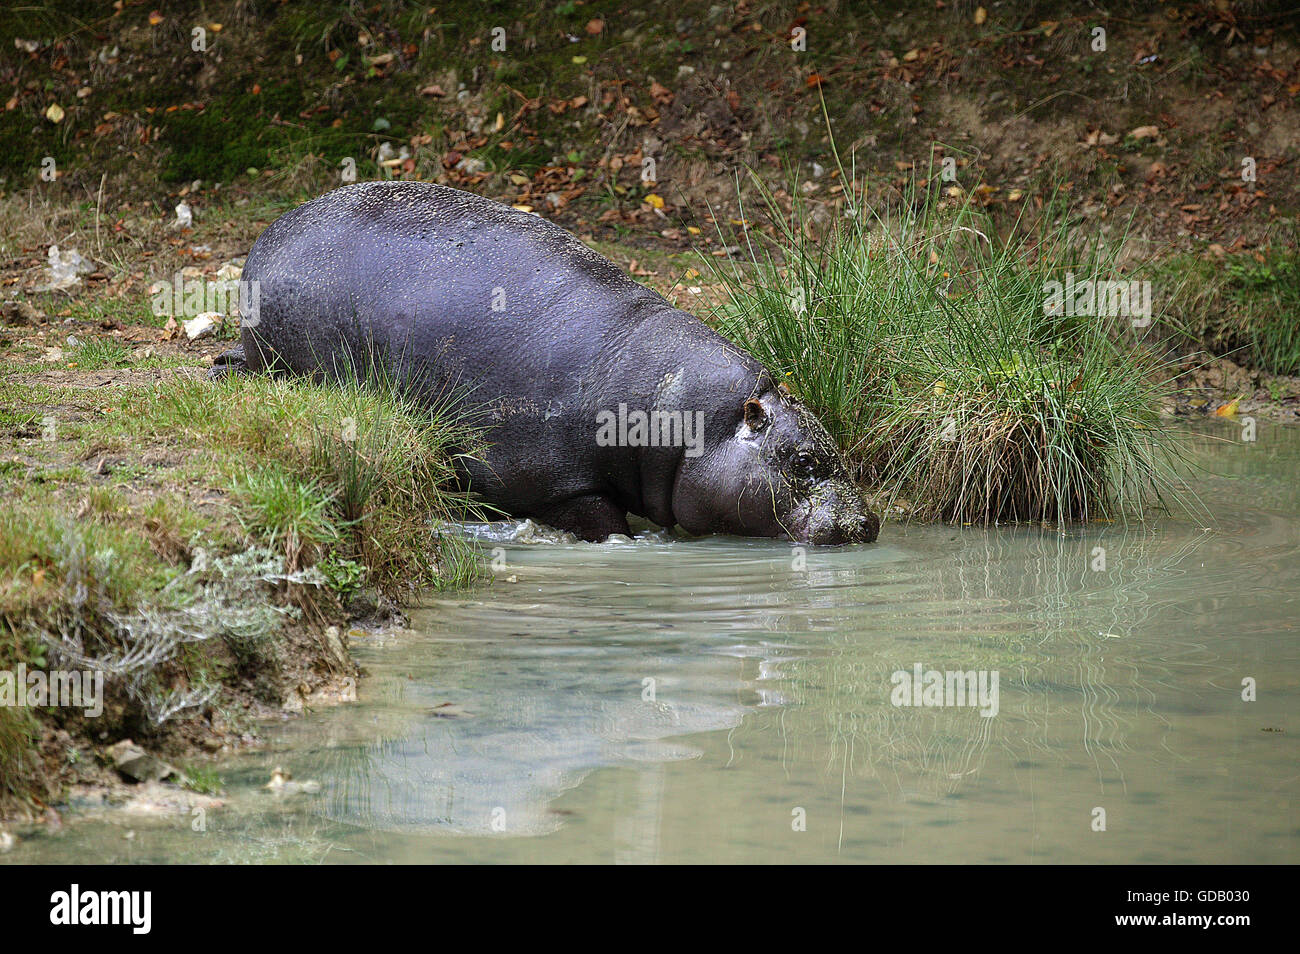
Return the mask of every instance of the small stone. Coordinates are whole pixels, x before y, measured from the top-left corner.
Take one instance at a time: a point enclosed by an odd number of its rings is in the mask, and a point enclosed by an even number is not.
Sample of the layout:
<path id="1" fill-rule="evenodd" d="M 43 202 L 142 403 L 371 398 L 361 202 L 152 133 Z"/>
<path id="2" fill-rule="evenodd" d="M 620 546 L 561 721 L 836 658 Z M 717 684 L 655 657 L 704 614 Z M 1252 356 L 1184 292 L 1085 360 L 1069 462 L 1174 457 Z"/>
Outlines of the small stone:
<path id="1" fill-rule="evenodd" d="M 192 341 L 213 334 L 221 322 L 223 316 L 218 312 L 205 312 L 185 322 L 183 326 L 188 339 Z"/>
<path id="2" fill-rule="evenodd" d="M 0 302 L 0 314 L 6 323 L 35 325 L 46 317 L 44 313 L 25 300 Z"/>
<path id="3" fill-rule="evenodd" d="M 175 773 L 173 768 L 154 756 L 149 754 L 130 740 L 122 740 L 109 748 L 107 752 L 118 772 L 129 781 L 140 782 L 159 781 Z"/>
<path id="4" fill-rule="evenodd" d="M 350 660 L 349 653 L 337 627 L 329 625 L 324 632 L 324 642 L 331 661 L 336 667 L 346 668 Z"/>

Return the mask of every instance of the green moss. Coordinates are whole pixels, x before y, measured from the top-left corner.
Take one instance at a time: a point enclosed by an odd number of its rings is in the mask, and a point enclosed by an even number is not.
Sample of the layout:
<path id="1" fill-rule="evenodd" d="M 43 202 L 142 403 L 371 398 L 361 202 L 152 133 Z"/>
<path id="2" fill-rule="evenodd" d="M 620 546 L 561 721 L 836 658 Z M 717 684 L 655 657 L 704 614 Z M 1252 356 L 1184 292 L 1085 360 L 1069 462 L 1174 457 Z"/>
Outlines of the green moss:
<path id="1" fill-rule="evenodd" d="M 227 181 L 246 174 L 250 168 L 259 170 L 277 164 L 273 157 L 288 152 L 298 155 L 311 151 L 334 163 L 346 156 L 358 157 L 365 147 L 364 134 L 355 121 L 342 128 L 333 128 L 330 114 L 304 120 L 298 115 L 316 105 L 304 84 L 288 81 L 268 85 L 257 94 L 247 91 L 231 92 L 211 100 L 202 111 L 179 110 L 163 115 L 163 141 L 171 148 L 161 171 L 166 181 L 213 180 Z M 289 120 L 291 125 L 277 125 L 277 120 Z"/>

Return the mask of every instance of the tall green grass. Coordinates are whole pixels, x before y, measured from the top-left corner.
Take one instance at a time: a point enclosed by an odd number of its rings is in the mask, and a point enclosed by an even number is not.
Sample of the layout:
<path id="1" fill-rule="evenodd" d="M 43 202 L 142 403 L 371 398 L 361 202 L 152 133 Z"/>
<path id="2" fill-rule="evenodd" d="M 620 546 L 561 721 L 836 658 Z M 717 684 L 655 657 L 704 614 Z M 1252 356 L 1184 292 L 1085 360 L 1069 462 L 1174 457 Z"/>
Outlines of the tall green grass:
<path id="1" fill-rule="evenodd" d="M 1249 359 L 1254 366 L 1275 374 L 1286 375 L 1300 374 L 1300 253 L 1293 248 L 1273 249 L 1258 262 L 1241 255 L 1227 264 L 1227 285 L 1230 297 L 1247 312 L 1245 334 L 1250 350 Z"/>
<path id="2" fill-rule="evenodd" d="M 824 226 L 798 198 L 786 209 L 760 185 L 764 217 L 774 226 L 774 237 L 750 228 L 738 256 L 722 261 L 704 259 L 725 293 L 718 317 L 720 330 L 749 349 L 814 407 L 863 481 L 879 486 L 886 506 L 902 505 L 916 516 L 967 522 L 1034 520 L 1061 522 L 1135 513 L 1168 493 L 1175 437 L 1160 422 L 1160 361 L 1146 350 L 1129 318 L 1046 313 L 1049 281 L 1133 280 L 1117 266 L 1122 242 L 1077 241 L 1064 225 L 1013 230 L 1003 238 L 969 199 L 915 195 L 897 211 L 872 214 L 850 189 L 841 217 Z M 1152 289 L 1153 313 L 1160 302 L 1159 289 Z"/>

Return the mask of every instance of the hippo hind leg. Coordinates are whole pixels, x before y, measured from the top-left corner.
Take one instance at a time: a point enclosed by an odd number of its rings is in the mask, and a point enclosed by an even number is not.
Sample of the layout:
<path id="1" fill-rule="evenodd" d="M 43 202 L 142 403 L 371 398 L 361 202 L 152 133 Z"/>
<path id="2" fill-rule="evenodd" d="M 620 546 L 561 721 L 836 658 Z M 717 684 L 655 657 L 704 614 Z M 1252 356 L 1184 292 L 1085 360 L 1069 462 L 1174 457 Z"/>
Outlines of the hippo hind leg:
<path id="1" fill-rule="evenodd" d="M 612 534 L 631 535 L 625 512 L 607 498 L 599 495 L 587 495 L 566 500 L 536 515 L 538 520 L 557 529 L 570 532 L 587 541 L 600 542 Z"/>

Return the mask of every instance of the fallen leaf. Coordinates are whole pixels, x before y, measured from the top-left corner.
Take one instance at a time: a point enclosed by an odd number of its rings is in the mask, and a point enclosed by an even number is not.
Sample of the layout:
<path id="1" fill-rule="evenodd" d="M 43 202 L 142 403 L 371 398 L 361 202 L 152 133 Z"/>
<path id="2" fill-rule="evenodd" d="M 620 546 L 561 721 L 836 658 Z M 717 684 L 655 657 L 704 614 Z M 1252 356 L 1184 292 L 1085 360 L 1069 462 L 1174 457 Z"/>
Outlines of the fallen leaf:
<path id="1" fill-rule="evenodd" d="M 46 118 L 53 123 L 59 123 L 64 118 L 65 114 L 64 110 L 56 103 L 52 103 L 45 112 Z"/>
<path id="2" fill-rule="evenodd" d="M 987 18 L 987 10 L 981 6 L 976 9 L 974 16 L 974 23 L 978 26 L 984 24 Z"/>
<path id="3" fill-rule="evenodd" d="M 1140 140 L 1150 138 L 1156 138 L 1159 134 L 1159 128 L 1154 125 L 1145 125 L 1133 129 L 1129 134 L 1130 137 Z"/>
<path id="4" fill-rule="evenodd" d="M 430 715 L 441 718 L 455 718 L 464 716 L 468 714 L 467 710 L 461 705 L 449 702 L 444 702 L 427 710 Z"/>

